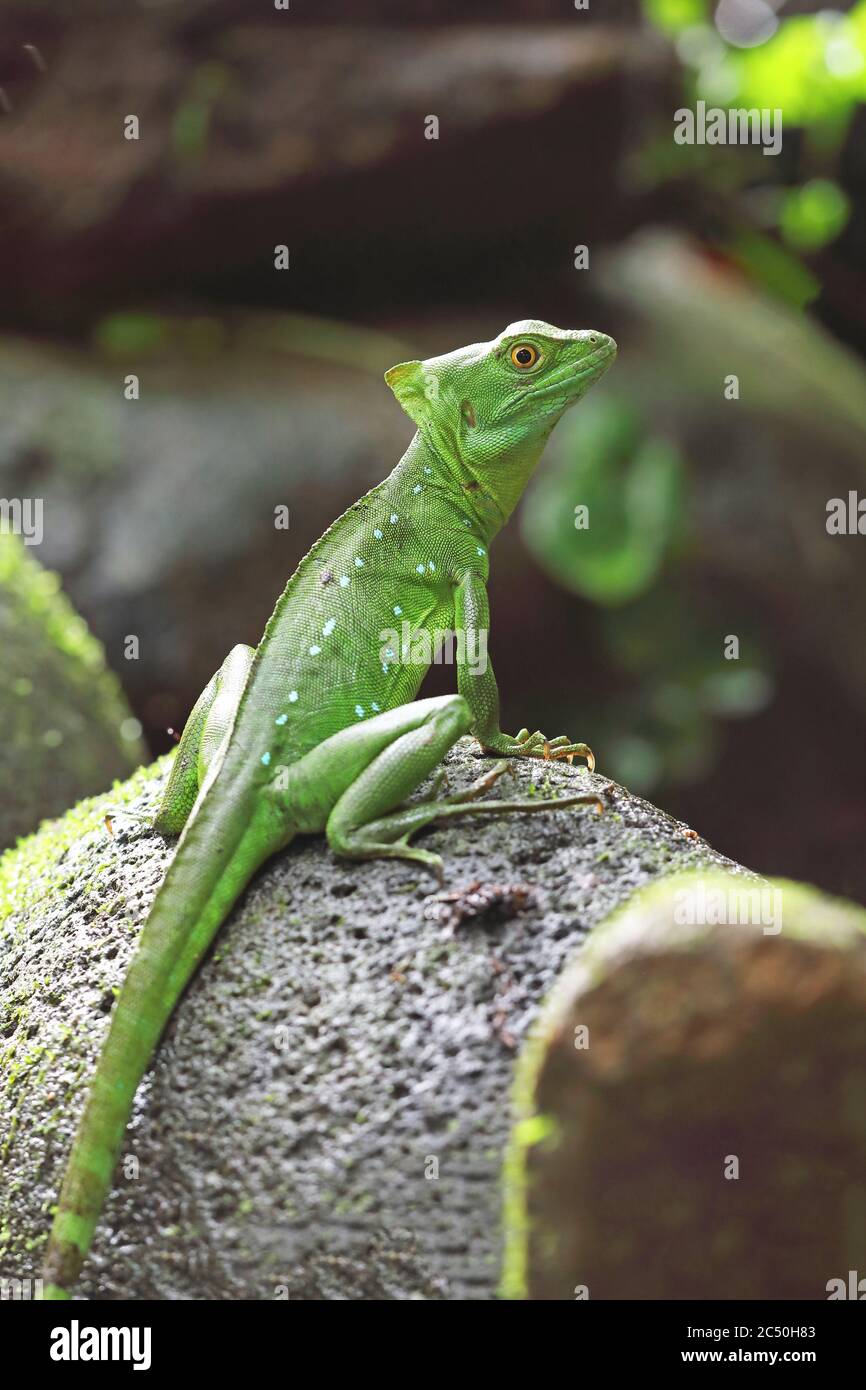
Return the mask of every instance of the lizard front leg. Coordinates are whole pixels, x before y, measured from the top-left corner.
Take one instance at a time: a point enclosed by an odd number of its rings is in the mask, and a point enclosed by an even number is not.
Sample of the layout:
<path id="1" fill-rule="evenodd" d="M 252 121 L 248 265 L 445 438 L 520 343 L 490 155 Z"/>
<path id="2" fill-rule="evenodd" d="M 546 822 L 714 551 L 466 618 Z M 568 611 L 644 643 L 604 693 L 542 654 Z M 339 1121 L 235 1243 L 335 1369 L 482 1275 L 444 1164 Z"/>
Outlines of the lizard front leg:
<path id="1" fill-rule="evenodd" d="M 570 763 L 575 756 L 585 757 L 591 771 L 596 761 L 590 748 L 584 742 L 572 742 L 565 734 L 549 740 L 541 731 L 531 733 L 524 727 L 514 737 L 506 734 L 499 728 L 499 694 L 492 666 L 487 655 L 487 636 L 489 629 L 489 604 L 485 582 L 480 574 L 470 570 L 464 574 L 455 589 L 455 627 L 462 636 L 463 660 L 458 659 L 458 689 L 469 705 L 472 715 L 472 730 L 485 752 L 509 756 L 531 756 L 554 760 L 567 759 Z"/>

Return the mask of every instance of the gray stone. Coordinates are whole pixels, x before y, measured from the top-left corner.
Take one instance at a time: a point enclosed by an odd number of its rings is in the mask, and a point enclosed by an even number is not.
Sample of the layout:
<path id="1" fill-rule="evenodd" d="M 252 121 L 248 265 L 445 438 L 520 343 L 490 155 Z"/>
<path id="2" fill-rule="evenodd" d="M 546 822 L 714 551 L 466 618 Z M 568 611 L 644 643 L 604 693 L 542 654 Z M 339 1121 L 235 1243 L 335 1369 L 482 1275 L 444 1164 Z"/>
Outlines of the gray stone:
<path id="1" fill-rule="evenodd" d="M 676 867 L 731 864 L 670 817 L 601 777 L 573 767 L 518 762 L 496 790 L 500 797 L 587 787 L 603 792 L 605 814 L 583 806 L 542 815 L 460 820 L 421 838 L 445 857 L 448 890 L 475 882 L 531 884 L 535 901 L 514 915 L 483 915 L 452 929 L 428 912 L 437 885 L 410 865 L 336 861 L 321 836 L 300 841 L 266 867 L 244 895 L 176 1012 L 138 1096 L 123 1158 L 137 1160 L 138 1179 L 118 1175 L 78 1291 L 89 1298 L 274 1298 L 282 1288 L 293 1298 L 491 1298 L 499 1285 L 501 1257 L 500 1176 L 515 1056 L 543 997 L 587 931 L 642 884 Z M 106 798 L 82 804 L 0 864 L 0 992 L 5 1086 L 0 1097 L 0 1149 L 5 1157 L 0 1268 L 6 1276 L 36 1277 L 64 1162 L 118 985 L 172 850 L 170 844 L 130 821 L 116 820 L 113 838 L 102 825 L 107 799 L 153 808 L 165 767 L 158 763 Z M 478 775 L 474 743 L 465 739 L 447 761 L 454 787 Z"/>

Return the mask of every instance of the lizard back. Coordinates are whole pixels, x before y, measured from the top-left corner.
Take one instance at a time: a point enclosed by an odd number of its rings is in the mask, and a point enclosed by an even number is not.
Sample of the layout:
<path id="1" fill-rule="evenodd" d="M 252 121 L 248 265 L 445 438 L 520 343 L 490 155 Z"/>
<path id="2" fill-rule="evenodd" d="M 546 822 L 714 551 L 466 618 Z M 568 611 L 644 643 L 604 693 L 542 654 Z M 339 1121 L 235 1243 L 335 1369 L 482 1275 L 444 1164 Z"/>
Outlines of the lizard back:
<path id="1" fill-rule="evenodd" d="M 414 699 L 430 662 L 419 660 L 417 643 L 408 652 L 401 643 L 406 633 L 427 634 L 430 651 L 436 634 L 452 627 L 454 576 L 471 566 L 486 578 L 488 571 L 487 542 L 472 511 L 461 500 L 442 467 L 417 435 L 393 472 L 343 513 L 303 557 L 278 601 L 256 653 L 226 753 L 225 765 L 240 757 L 248 767 L 259 765 L 256 780 L 268 781 L 270 766 L 290 764 L 338 730 Z"/>

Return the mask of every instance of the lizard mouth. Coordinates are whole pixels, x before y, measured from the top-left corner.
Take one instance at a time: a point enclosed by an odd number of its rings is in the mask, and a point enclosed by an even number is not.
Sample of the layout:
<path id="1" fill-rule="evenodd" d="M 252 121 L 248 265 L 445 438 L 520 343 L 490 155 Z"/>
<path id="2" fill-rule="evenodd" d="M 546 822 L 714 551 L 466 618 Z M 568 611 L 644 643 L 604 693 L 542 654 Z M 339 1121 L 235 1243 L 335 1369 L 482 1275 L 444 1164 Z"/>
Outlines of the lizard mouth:
<path id="1" fill-rule="evenodd" d="M 617 343 L 611 338 L 606 338 L 573 370 L 567 374 L 566 380 L 580 381 L 588 377 L 597 377 L 607 370 L 616 356 L 617 352 Z"/>
<path id="2" fill-rule="evenodd" d="M 576 366 L 569 365 L 554 377 L 527 391 L 536 402 L 555 396 L 557 402 L 570 398 L 581 388 L 598 380 L 611 365 L 617 353 L 617 346 L 613 339 L 607 339 Z"/>

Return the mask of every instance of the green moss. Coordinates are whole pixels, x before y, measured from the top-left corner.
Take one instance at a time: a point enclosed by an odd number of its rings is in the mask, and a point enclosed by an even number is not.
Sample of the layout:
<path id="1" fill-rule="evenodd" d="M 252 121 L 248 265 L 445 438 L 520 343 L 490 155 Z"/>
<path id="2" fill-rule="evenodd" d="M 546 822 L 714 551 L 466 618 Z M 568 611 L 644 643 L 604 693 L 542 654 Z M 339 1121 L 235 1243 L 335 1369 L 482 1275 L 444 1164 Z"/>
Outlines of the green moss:
<path id="1" fill-rule="evenodd" d="M 0 693 L 0 720 L 4 733 L 0 748 L 0 781 L 5 789 L 0 809 L 0 847 L 34 826 L 43 815 L 55 814 L 118 775 L 125 775 L 143 758 L 145 750 L 116 676 L 108 668 L 103 650 L 61 591 L 58 577 L 41 566 L 17 536 L 3 533 L 0 537 Z"/>
<path id="2" fill-rule="evenodd" d="M 165 769 L 170 758 L 170 754 L 148 767 L 139 768 L 126 782 L 116 783 L 109 792 L 79 802 L 62 818 L 44 823 L 37 832 L 19 841 L 16 847 L 0 855 L 0 924 L 13 913 L 24 922 L 29 910 L 55 893 L 59 894 L 70 879 L 70 869 L 64 858 L 74 846 L 81 846 L 93 835 L 106 835 L 105 818 L 109 809 L 132 805 Z M 82 886 L 85 892 L 92 889 L 95 880 L 107 867 L 102 864 Z"/>
<path id="3" fill-rule="evenodd" d="M 529 1227 L 526 1194 L 526 1164 L 528 1149 L 553 1136 L 553 1126 L 549 1117 L 536 1114 L 534 1101 L 537 1078 L 546 1056 L 546 1037 L 539 1029 L 532 1032 L 521 1054 L 515 1074 L 513 1105 L 515 1120 L 505 1154 L 503 1166 L 503 1203 L 504 1249 L 500 1296 L 506 1299 L 518 1300 L 526 1298 Z"/>
<path id="4" fill-rule="evenodd" d="M 52 646 L 65 654 L 95 677 L 106 670 L 104 651 L 62 592 L 59 577 L 51 571 L 42 568 L 18 539 L 10 535 L 4 535 L 0 541 L 0 585 L 16 603 L 21 618 L 40 628 Z M 29 694 L 33 684 L 23 677 L 16 682 L 18 694 Z M 119 693 L 119 684 L 114 682 L 115 691 Z"/>

